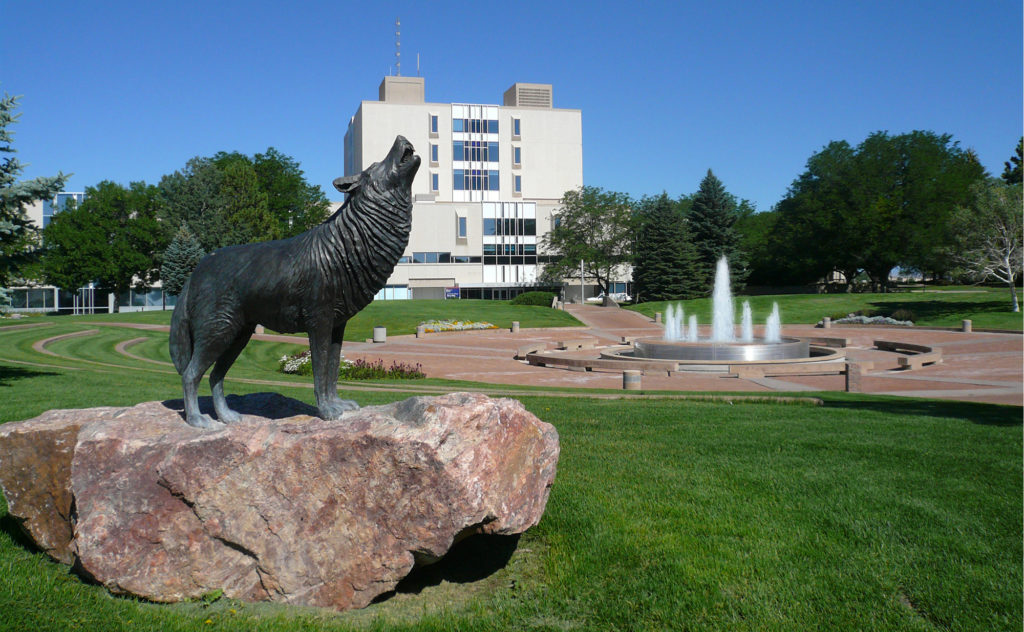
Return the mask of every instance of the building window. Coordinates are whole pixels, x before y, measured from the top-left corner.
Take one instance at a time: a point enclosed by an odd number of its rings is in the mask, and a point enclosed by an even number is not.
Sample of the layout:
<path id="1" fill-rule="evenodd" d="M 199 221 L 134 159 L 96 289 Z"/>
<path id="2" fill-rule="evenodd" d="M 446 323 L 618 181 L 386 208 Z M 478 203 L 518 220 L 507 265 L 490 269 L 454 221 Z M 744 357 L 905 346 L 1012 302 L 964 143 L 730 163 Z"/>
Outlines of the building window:
<path id="1" fill-rule="evenodd" d="M 437 164 L 438 162 L 438 144 L 430 144 L 430 159 L 432 163 Z"/>
<path id="2" fill-rule="evenodd" d="M 517 138 L 521 136 L 521 120 L 518 118 L 513 118 L 512 121 L 513 132 L 512 133 L 513 137 Z"/>
<path id="3" fill-rule="evenodd" d="M 484 120 L 480 119 L 453 119 L 452 128 L 452 132 L 482 133 L 497 134 L 499 130 L 499 125 L 497 120 L 491 119 Z"/>
<path id="4" fill-rule="evenodd" d="M 496 235 L 497 225 L 497 220 L 493 218 L 484 218 L 483 223 L 483 235 Z"/>
<path id="5" fill-rule="evenodd" d="M 467 218 L 463 216 L 459 216 L 457 219 L 457 238 L 467 238 Z"/>
<path id="6" fill-rule="evenodd" d="M 435 135 L 438 134 L 438 115 L 430 115 L 429 120 L 430 129 L 430 133 Z"/>
<path id="7" fill-rule="evenodd" d="M 469 141 L 453 141 L 453 161 L 499 162 L 499 143 L 495 142 Z"/>
<path id="8" fill-rule="evenodd" d="M 513 149 L 513 165 L 517 166 L 521 165 L 521 147 L 515 146 Z"/>
<path id="9" fill-rule="evenodd" d="M 431 173 L 431 190 L 436 193 L 439 189 L 439 175 L 436 173 Z"/>
<path id="10" fill-rule="evenodd" d="M 453 189 L 457 191 L 469 190 L 470 191 L 484 191 L 491 190 L 496 191 L 499 189 L 500 177 L 499 179 L 500 172 L 496 170 L 464 169 L 455 169 L 453 172 Z"/>
<path id="11" fill-rule="evenodd" d="M 452 263 L 451 252 L 414 252 L 412 258 L 412 263 L 425 263 L 429 264 L 436 263 Z"/>
<path id="12" fill-rule="evenodd" d="M 513 189 L 514 193 L 522 194 L 521 175 L 514 175 L 514 185 Z"/>

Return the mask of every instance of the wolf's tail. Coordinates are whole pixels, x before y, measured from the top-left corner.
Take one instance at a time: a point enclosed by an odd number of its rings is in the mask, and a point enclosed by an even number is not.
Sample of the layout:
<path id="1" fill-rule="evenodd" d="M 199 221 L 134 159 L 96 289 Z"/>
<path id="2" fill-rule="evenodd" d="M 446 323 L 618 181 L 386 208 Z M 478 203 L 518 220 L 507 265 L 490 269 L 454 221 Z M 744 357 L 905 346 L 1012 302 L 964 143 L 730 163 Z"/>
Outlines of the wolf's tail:
<path id="1" fill-rule="evenodd" d="M 183 374 L 191 359 L 193 348 L 193 339 L 191 325 L 191 320 L 188 313 L 189 280 L 186 281 L 179 295 L 172 314 L 169 337 L 169 350 L 174 365 L 179 374 Z"/>

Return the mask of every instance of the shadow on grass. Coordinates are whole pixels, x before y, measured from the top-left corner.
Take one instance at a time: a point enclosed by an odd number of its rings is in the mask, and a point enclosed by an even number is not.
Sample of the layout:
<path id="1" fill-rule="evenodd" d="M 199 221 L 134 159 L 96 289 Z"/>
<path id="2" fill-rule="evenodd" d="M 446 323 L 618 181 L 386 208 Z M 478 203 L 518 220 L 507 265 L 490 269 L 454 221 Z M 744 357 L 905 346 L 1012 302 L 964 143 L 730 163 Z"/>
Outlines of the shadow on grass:
<path id="1" fill-rule="evenodd" d="M 24 379 L 54 376 L 58 375 L 57 373 L 4 365 L 0 365 L 0 386 L 11 386 L 13 381 Z"/>
<path id="2" fill-rule="evenodd" d="M 916 415 L 966 420 L 974 424 L 1009 427 L 1022 425 L 1022 411 L 1020 407 L 1002 405 L 944 400 L 888 400 L 884 401 L 874 400 L 833 400 L 826 403 L 827 407 L 868 410 L 896 415 Z"/>
<path id="3" fill-rule="evenodd" d="M 6 533 L 10 537 L 14 544 L 31 553 L 38 553 L 42 551 L 30 537 L 25 532 L 22 528 L 20 522 L 14 517 L 8 513 L 4 513 L 0 518 L 0 532 Z"/>
<path id="4" fill-rule="evenodd" d="M 414 568 L 409 575 L 399 582 L 394 591 L 382 594 L 375 599 L 375 603 L 385 601 L 396 594 L 419 594 L 425 589 L 445 582 L 463 584 L 479 581 L 488 577 L 506 566 L 517 548 L 520 536 L 482 535 L 474 535 L 454 545 L 442 559 L 435 563 Z"/>
<path id="5" fill-rule="evenodd" d="M 1009 292 L 1006 300 L 972 301 L 930 300 L 892 300 L 876 301 L 869 303 L 881 313 L 890 314 L 897 310 L 904 309 L 911 311 L 918 320 L 930 320 L 953 319 L 961 318 L 971 314 L 1009 312 Z"/>

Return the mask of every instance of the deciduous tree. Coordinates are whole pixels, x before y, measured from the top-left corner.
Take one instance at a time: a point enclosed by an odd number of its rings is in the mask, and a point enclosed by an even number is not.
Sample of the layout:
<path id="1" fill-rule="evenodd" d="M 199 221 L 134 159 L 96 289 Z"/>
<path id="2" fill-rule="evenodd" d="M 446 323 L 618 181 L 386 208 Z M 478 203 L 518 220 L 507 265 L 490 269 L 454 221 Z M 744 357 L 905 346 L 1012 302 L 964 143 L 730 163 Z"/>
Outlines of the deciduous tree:
<path id="1" fill-rule="evenodd" d="M 1024 236 L 1022 222 L 1022 184 L 1007 185 L 994 178 L 976 183 L 971 189 L 972 197 L 968 205 L 958 208 L 953 218 L 954 231 L 958 238 L 954 253 L 955 260 L 962 264 L 970 276 L 977 281 L 995 279 L 1007 284 L 1011 294 L 1012 312 L 1020 312 L 1016 288 L 1016 280 L 1024 263 Z"/>
<path id="2" fill-rule="evenodd" d="M 608 293 L 610 281 L 620 274 L 625 274 L 624 267 L 630 260 L 634 225 L 630 200 L 626 194 L 608 191 L 590 185 L 564 193 L 554 228 L 541 238 L 542 254 L 557 257 L 556 261 L 544 265 L 542 279 L 554 282 L 578 276 L 582 260 L 585 275 L 595 280 L 603 292 Z"/>
<path id="3" fill-rule="evenodd" d="M 56 215 L 44 231 L 45 245 L 43 268 L 47 281 L 61 288 L 74 290 L 91 281 L 119 295 L 133 287 L 140 289 L 146 287 L 157 279 L 160 265 L 159 256 L 166 246 L 156 217 L 161 201 L 156 187 L 140 182 L 133 183 L 127 188 L 108 180 L 86 190 L 86 198 L 79 207 L 67 209 Z"/>

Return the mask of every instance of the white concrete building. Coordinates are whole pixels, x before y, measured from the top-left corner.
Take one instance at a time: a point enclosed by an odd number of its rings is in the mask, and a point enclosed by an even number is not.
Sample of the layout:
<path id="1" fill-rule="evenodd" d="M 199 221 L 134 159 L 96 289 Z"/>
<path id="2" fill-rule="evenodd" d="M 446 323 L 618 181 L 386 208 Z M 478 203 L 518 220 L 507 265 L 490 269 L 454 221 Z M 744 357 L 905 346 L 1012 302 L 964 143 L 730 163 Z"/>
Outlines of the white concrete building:
<path id="1" fill-rule="evenodd" d="M 380 83 L 378 101 L 362 101 L 349 123 L 344 142 L 345 175 L 356 174 L 387 154 L 397 135 L 406 136 L 423 160 L 413 185 L 414 205 L 410 244 L 378 298 L 443 298 L 446 292 L 466 298 L 506 299 L 535 286 L 544 258 L 538 240 L 552 228 L 552 216 L 565 192 L 583 186 L 581 110 L 553 108 L 552 85 L 517 83 L 504 93 L 503 104 L 426 103 L 424 81 L 421 77 L 388 76 Z"/>

